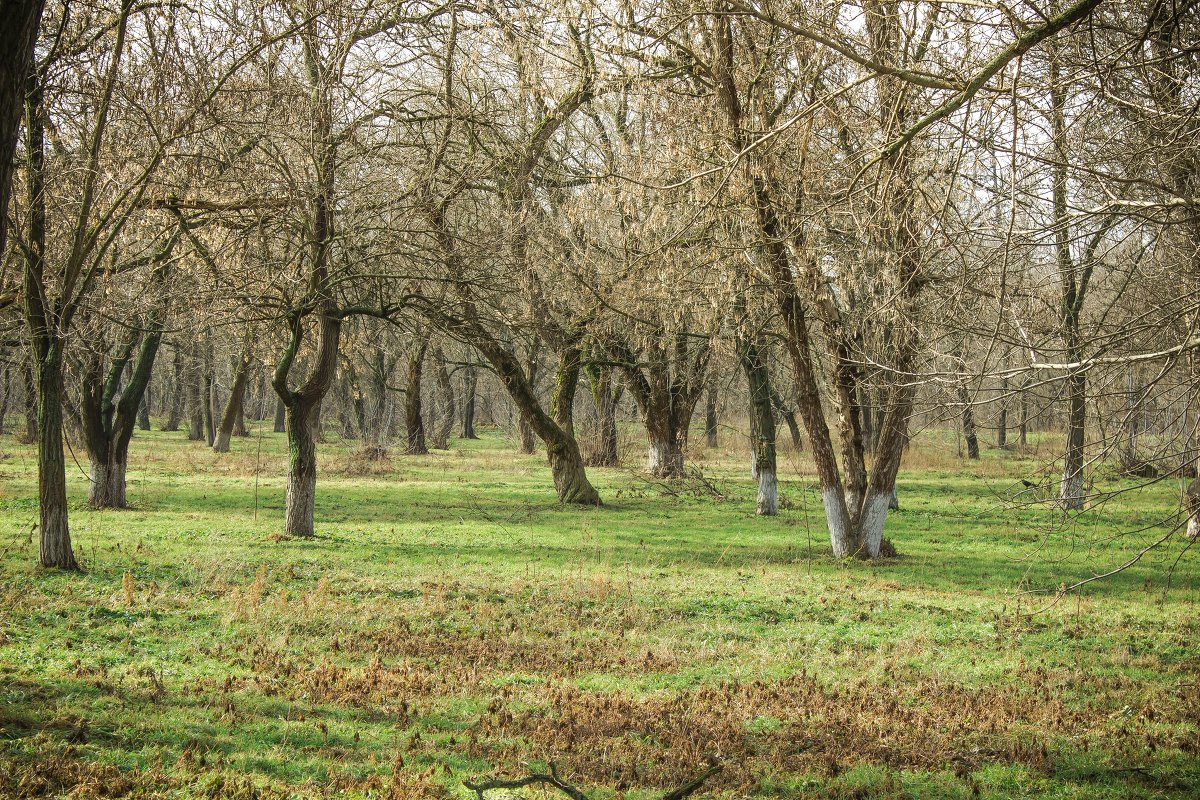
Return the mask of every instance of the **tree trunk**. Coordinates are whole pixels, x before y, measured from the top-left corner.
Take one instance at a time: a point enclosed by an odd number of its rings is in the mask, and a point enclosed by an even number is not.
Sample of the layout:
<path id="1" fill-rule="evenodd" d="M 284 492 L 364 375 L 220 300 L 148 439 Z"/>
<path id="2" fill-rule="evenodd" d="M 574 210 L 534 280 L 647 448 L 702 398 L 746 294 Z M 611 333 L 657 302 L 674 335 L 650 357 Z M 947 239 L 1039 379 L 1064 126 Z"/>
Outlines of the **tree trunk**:
<path id="1" fill-rule="evenodd" d="M 204 379 L 202 401 L 203 423 L 206 440 L 209 447 L 213 447 L 216 439 L 216 420 L 217 392 L 214 377 L 210 372 L 206 372 Z"/>
<path id="2" fill-rule="evenodd" d="M 523 411 L 518 414 L 518 452 L 524 454 L 533 454 L 537 448 L 537 434 L 531 422 Z M 539 362 L 540 340 L 535 338 L 530 347 L 526 362 L 526 370 L 528 377 L 528 383 L 532 391 L 536 392 L 539 369 Z"/>
<path id="3" fill-rule="evenodd" d="M 140 404 L 137 417 L 137 425 L 139 430 L 146 431 L 151 431 L 149 392 L 144 395 Z"/>
<path id="4" fill-rule="evenodd" d="M 410 455 L 423 455 L 428 453 L 422 411 L 422 386 L 423 368 L 429 337 L 424 337 L 419 341 L 415 350 L 408 360 L 408 381 L 405 393 L 405 413 L 407 443 L 405 452 Z"/>
<path id="5" fill-rule="evenodd" d="M 616 420 L 616 411 L 623 389 L 619 382 L 614 381 L 612 368 L 589 365 L 587 371 L 591 393 L 596 411 L 599 442 L 596 452 L 591 455 L 589 464 L 595 466 L 617 466 L 619 462 L 618 438 Z"/>
<path id="6" fill-rule="evenodd" d="M 315 535 L 314 524 L 315 498 L 317 470 L 315 440 L 315 425 L 320 409 L 319 401 L 314 405 L 302 400 L 298 400 L 287 408 L 287 422 L 286 427 L 289 451 L 289 462 L 285 506 L 285 535 L 310 538 Z"/>
<path id="7" fill-rule="evenodd" d="M 706 439 L 706 447 L 715 449 L 718 445 L 717 387 L 715 378 L 711 378 L 706 389 L 705 429 Z"/>
<path id="8" fill-rule="evenodd" d="M 238 423 L 241 419 L 244 396 L 249 375 L 250 360 L 248 354 L 244 353 L 239 357 L 235 370 L 233 382 L 213 445 L 214 451 L 220 453 L 229 452 L 231 438 Z"/>
<path id="9" fill-rule="evenodd" d="M 1084 373 L 1078 372 L 1068 377 L 1068 404 L 1067 437 L 1063 473 L 1060 490 L 1060 500 L 1064 508 L 1072 510 L 1081 510 L 1084 505 L 1085 494 L 1084 479 L 1084 458 L 1086 407 L 1086 377 Z"/>
<path id="10" fill-rule="evenodd" d="M 1009 385 L 1007 375 L 1002 379 L 1001 388 L 1002 398 L 1000 404 L 997 423 L 997 446 L 1001 449 L 1007 449 L 1008 407 L 1008 391 Z"/>
<path id="11" fill-rule="evenodd" d="M 0 392 L 2 392 L 2 396 L 0 396 L 0 436 L 6 432 L 6 418 L 10 404 L 12 387 L 11 380 L 11 366 L 6 364 L 3 371 L 3 377 L 0 381 Z"/>
<path id="12" fill-rule="evenodd" d="M 6 0 L 0 18 L 0 253 L 6 252 L 8 204 L 12 183 L 12 173 L 27 83 L 43 7 L 43 0 Z"/>
<path id="13" fill-rule="evenodd" d="M 1027 447 L 1028 442 L 1029 401 L 1028 399 L 1029 385 L 1029 380 L 1027 377 L 1022 383 L 1019 393 L 1019 411 L 1018 440 L 1019 446 L 1023 449 Z"/>
<path id="14" fill-rule="evenodd" d="M 286 430 L 286 405 L 282 399 L 278 399 L 276 405 L 274 417 L 273 432 L 278 433 L 284 433 Z"/>
<path id="15" fill-rule="evenodd" d="M 771 391 L 772 397 L 772 403 L 787 425 L 793 448 L 797 452 L 803 450 L 803 441 L 795 412 L 772 385 Z"/>
<path id="16" fill-rule="evenodd" d="M 177 431 L 182 418 L 185 405 L 186 395 L 184 385 L 182 355 L 179 348 L 175 346 L 173 354 L 171 396 L 168 418 L 161 430 L 166 431 Z"/>
<path id="17" fill-rule="evenodd" d="M 778 514 L 778 496 L 776 450 L 776 431 L 771 396 L 770 372 L 764 357 L 764 348 L 761 340 L 739 332 L 737 336 L 737 348 L 739 360 L 746 375 L 750 396 L 751 438 L 753 466 L 752 472 L 758 483 L 756 510 L 757 515 L 772 516 Z"/>
<path id="18" fill-rule="evenodd" d="M 462 417 L 462 430 L 460 439 L 478 439 L 475 429 L 476 399 L 477 387 L 477 371 L 475 366 L 470 365 L 465 368 L 465 384 Z"/>
<path id="19" fill-rule="evenodd" d="M 79 567 L 73 553 L 68 518 L 64 453 L 63 448 L 62 381 L 61 355 L 56 352 L 56 345 L 41 341 L 36 348 L 42 352 L 37 356 L 37 408 L 40 554 L 39 559 L 41 566 L 77 571 Z"/>
<path id="20" fill-rule="evenodd" d="M 438 365 L 437 382 L 442 407 L 439 414 L 433 437 L 433 447 L 442 450 L 449 448 L 449 439 L 457 417 L 457 411 L 453 387 L 443 353 L 439 347 L 434 348 L 434 359 Z"/>
<path id="21" fill-rule="evenodd" d="M 961 416 L 962 428 L 967 447 L 968 459 L 978 460 L 980 456 L 977 433 L 974 417 L 973 407 L 969 393 L 965 385 L 960 384 L 957 390 L 959 402 L 961 407 Z"/>

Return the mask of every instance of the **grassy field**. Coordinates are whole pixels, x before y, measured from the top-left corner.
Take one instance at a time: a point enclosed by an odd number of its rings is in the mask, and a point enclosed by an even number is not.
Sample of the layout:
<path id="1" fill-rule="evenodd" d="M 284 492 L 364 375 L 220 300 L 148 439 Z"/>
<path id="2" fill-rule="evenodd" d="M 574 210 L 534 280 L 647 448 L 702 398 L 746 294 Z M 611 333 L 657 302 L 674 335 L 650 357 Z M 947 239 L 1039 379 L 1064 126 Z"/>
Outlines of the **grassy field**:
<path id="1" fill-rule="evenodd" d="M 831 557 L 810 466 L 802 455 L 784 457 L 783 513 L 773 520 L 753 516 L 753 491 L 739 447 L 694 453 L 715 492 L 694 482 L 664 488 L 628 470 L 591 470 L 606 502 L 600 509 L 558 508 L 543 459 L 519 454 L 496 432 L 445 452 L 368 464 L 353 456 L 354 443 L 324 443 L 314 542 L 282 539 L 283 440 L 257 431 L 224 456 L 160 431 L 136 436 L 130 464 L 129 512 L 91 512 L 83 506 L 87 478 L 70 458 L 74 540 L 88 573 L 74 576 L 37 570 L 35 465 L 32 448 L 0 438 L 0 797 L 362 798 L 468 797 L 463 778 L 541 768 L 549 761 L 593 798 L 654 798 L 720 760 L 724 767 L 697 796 L 853 798 L 1194 797 L 1200 790 L 1200 566 L 1178 536 L 1131 568 L 1053 604 L 1054 588 L 1122 563 L 1166 530 L 1159 525 L 1179 507 L 1177 483 L 1118 497 L 1068 523 L 1049 506 L 1013 507 L 1013 484 L 1037 468 L 1034 459 L 991 449 L 978 464 L 955 459 L 952 440 L 919 439 L 900 478 L 901 511 L 888 519 L 888 534 L 902 555 L 876 564 L 836 562 Z"/>

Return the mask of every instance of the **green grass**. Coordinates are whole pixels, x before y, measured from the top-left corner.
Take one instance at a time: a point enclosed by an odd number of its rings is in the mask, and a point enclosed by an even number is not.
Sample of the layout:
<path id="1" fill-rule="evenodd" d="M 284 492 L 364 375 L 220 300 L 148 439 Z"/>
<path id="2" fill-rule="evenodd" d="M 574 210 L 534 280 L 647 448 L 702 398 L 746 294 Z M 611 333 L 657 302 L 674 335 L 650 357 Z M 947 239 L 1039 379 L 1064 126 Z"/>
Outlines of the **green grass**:
<path id="1" fill-rule="evenodd" d="M 954 458 L 953 436 L 922 435 L 900 476 L 902 511 L 889 517 L 887 532 L 902 556 L 872 565 L 832 560 L 810 463 L 800 454 L 782 458 L 784 510 L 775 520 L 753 516 L 753 491 L 738 444 L 693 455 L 724 498 L 684 487 L 672 496 L 628 469 L 589 471 L 606 501 L 602 509 L 559 508 L 542 458 L 519 455 L 496 433 L 434 454 L 363 465 L 348 442 L 323 443 L 315 541 L 281 540 L 285 453 L 282 436 L 257 432 L 225 455 L 158 431 L 134 437 L 127 512 L 93 512 L 83 506 L 87 477 L 69 458 L 73 537 L 88 573 L 74 576 L 36 569 L 36 464 L 31 447 L 0 439 L 0 796 L 303 797 L 468 797 L 462 779 L 492 773 L 520 774 L 551 759 L 592 797 L 653 798 L 721 758 L 726 768 L 705 787 L 711 797 L 1191 797 L 1200 787 L 1200 707 L 1196 557 L 1177 536 L 1126 570 L 1054 603 L 1054 588 L 1118 566 L 1163 534 L 1179 505 L 1176 483 L 1122 495 L 1071 520 L 1048 506 L 1010 503 L 1016 480 L 1037 470 L 1035 458 L 990 449 L 977 464 Z M 1099 488 L 1121 485 L 1100 470 Z"/>

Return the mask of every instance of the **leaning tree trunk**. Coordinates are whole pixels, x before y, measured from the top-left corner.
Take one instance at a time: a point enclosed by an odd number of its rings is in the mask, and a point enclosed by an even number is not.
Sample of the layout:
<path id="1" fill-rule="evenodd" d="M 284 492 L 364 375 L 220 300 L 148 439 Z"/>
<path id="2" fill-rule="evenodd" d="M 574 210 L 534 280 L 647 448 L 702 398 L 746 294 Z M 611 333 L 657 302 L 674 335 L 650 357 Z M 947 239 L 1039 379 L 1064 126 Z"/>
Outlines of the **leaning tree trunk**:
<path id="1" fill-rule="evenodd" d="M 581 505 L 600 505 L 601 501 L 598 493 L 587 478 L 583 457 L 575 437 L 542 409 L 534 393 L 533 387 L 517 358 L 501 345 L 484 336 L 476 336 L 475 344 L 492 365 L 498 377 L 521 413 L 529 418 L 531 426 L 546 445 L 547 458 L 550 465 L 558 499 L 562 503 Z M 563 413 L 566 404 L 556 397 L 556 413 Z M 567 384 L 565 379 L 558 384 L 564 388 Z M 577 381 L 577 365 L 575 375 Z"/>
<path id="2" fill-rule="evenodd" d="M 428 337 L 420 340 L 415 351 L 410 357 L 408 363 L 408 381 L 405 393 L 405 416 L 407 443 L 405 452 L 410 455 L 423 455 L 429 452 L 426 440 L 422 409 L 422 383 L 424 359 L 428 345 Z"/>
<path id="3" fill-rule="evenodd" d="M 244 353 L 239 359 L 230 391 L 213 446 L 214 451 L 220 453 L 229 452 L 231 438 L 242 415 L 242 409 L 246 387 L 249 375 L 249 358 Z"/>
<path id="4" fill-rule="evenodd" d="M 464 369 L 465 383 L 462 417 L 462 430 L 460 439 L 478 439 L 475 429 L 476 399 L 477 387 L 477 371 L 475 365 L 469 365 Z"/>
<path id="5" fill-rule="evenodd" d="M 533 454 L 537 448 L 537 434 L 531 421 L 524 412 L 519 409 L 518 418 L 518 452 L 524 454 Z M 532 390 L 536 391 L 539 369 L 539 359 L 540 341 L 535 339 L 531 347 L 526 361 L 527 367 L 528 383 Z"/>

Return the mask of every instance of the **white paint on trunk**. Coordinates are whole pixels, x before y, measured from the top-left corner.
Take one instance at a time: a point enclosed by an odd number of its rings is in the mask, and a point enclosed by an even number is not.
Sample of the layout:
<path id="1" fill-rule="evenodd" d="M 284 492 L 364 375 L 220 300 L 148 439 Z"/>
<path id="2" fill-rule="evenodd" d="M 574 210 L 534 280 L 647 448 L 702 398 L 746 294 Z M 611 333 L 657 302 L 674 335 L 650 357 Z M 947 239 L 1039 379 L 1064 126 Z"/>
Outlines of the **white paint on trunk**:
<path id="1" fill-rule="evenodd" d="M 885 521 L 892 496 L 892 491 L 880 493 L 869 492 L 862 517 L 862 531 L 863 545 L 867 556 L 871 558 L 878 557 L 882 540 Z"/>
<path id="2" fill-rule="evenodd" d="M 1200 516 L 1193 516 L 1189 518 L 1187 529 L 1187 535 L 1189 539 L 1195 539 L 1200 538 Z"/>
<path id="3" fill-rule="evenodd" d="M 669 475 L 671 456 L 669 443 L 665 440 L 652 440 L 648 448 L 647 470 L 651 475 L 662 476 Z"/>
<path id="4" fill-rule="evenodd" d="M 825 512 L 833 550 L 835 557 L 841 558 L 853 555 L 856 548 L 852 534 L 848 524 L 849 520 L 840 512 L 843 500 L 835 489 L 827 488 L 822 491 L 822 501 Z"/>
<path id="5" fill-rule="evenodd" d="M 756 511 L 757 515 L 771 516 L 778 515 L 778 487 L 776 473 L 772 470 L 758 469 L 758 489 Z"/>

